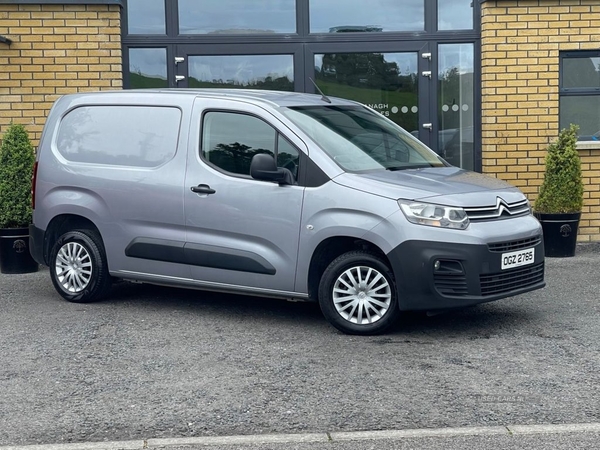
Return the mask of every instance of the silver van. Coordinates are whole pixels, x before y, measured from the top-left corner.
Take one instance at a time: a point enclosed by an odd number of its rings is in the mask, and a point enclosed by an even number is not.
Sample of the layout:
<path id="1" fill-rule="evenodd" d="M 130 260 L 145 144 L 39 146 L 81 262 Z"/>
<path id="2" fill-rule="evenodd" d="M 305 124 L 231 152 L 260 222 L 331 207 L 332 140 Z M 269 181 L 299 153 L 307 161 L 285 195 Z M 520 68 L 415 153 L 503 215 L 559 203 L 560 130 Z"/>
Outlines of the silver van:
<path id="1" fill-rule="evenodd" d="M 541 227 L 532 215 L 529 202 L 518 189 L 501 180 L 453 167 L 394 123 L 364 105 L 341 99 L 298 93 L 239 90 L 146 90 L 79 94 L 60 97 L 49 114 L 39 147 L 34 184 L 34 219 L 31 228 L 31 251 L 36 261 L 49 266 L 52 282 L 60 295 L 71 302 L 93 302 L 107 295 L 115 279 L 199 289 L 318 302 L 329 323 L 348 334 L 375 334 L 389 327 L 403 310 L 434 311 L 476 305 L 544 287 L 544 252 Z"/>

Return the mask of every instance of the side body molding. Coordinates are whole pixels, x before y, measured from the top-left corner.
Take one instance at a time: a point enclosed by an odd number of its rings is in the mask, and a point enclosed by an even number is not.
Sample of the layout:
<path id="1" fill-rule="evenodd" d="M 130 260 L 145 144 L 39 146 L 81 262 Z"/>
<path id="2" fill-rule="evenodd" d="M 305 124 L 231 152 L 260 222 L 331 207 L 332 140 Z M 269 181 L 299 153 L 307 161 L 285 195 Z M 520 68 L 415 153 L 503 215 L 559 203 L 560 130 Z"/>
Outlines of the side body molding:
<path id="1" fill-rule="evenodd" d="M 126 256 L 136 258 L 213 268 L 270 275 L 275 275 L 276 270 L 265 258 L 252 252 L 202 244 L 195 244 L 176 241 L 148 238 L 136 238 L 125 249 Z"/>

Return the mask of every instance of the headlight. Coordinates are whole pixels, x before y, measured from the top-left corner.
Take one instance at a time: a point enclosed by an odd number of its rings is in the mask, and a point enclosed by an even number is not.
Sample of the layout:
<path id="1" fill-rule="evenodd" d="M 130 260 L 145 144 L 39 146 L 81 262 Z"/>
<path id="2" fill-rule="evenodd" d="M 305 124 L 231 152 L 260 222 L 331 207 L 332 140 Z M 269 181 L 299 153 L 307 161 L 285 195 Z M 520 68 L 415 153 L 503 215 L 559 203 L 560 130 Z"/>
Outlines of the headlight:
<path id="1" fill-rule="evenodd" d="M 459 207 L 454 207 L 418 202 L 411 202 L 400 200 L 398 202 L 401 209 L 405 215 L 408 221 L 412 223 L 429 226 L 463 230 L 467 228 L 469 224 L 469 219 L 465 211 Z"/>

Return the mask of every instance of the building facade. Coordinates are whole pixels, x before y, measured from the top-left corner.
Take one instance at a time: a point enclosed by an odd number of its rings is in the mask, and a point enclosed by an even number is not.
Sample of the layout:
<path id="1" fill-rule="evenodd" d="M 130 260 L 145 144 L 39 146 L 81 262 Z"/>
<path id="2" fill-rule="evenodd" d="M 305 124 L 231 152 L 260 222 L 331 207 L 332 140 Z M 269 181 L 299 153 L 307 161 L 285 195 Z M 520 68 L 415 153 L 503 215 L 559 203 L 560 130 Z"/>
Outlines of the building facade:
<path id="1" fill-rule="evenodd" d="M 546 148 L 562 128 L 573 122 L 580 126 L 580 148 L 586 189 L 579 241 L 600 241 L 600 0 L 407 0 L 399 1 L 317 0 L 206 0 L 0 0 L 0 134 L 11 121 L 25 124 L 37 143 L 51 104 L 60 95 L 75 91 L 161 87 L 212 87 L 249 88 L 315 92 L 316 86 L 327 94 L 353 99 L 369 105 L 411 132 L 454 165 L 495 175 L 517 185 L 534 201 L 542 181 Z"/>

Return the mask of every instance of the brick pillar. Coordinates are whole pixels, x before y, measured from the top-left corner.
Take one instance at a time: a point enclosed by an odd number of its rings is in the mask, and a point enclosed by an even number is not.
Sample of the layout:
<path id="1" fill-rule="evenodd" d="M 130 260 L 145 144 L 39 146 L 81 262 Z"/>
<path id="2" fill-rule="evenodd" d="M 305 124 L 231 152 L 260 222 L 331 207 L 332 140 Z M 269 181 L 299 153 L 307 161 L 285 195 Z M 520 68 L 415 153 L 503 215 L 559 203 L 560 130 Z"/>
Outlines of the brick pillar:
<path id="1" fill-rule="evenodd" d="M 11 121 L 25 125 L 30 133 L 33 143 L 37 145 L 47 115 L 52 104 L 60 95 L 80 91 L 122 88 L 121 14 L 120 7 L 115 5 L 14 5 L 0 4 L 0 34 L 13 40 L 11 47 L 0 43 L 0 136 Z"/>
<path id="2" fill-rule="evenodd" d="M 482 149 L 483 171 L 506 180 L 522 189 L 534 201 L 543 180 L 544 160 L 548 144 L 557 138 L 559 131 L 559 51 L 600 49 L 600 5 L 597 1 L 581 0 L 560 1 L 556 0 L 531 1 L 527 0 L 497 0 L 484 2 L 482 6 Z M 583 213 L 578 237 L 579 241 L 600 241 L 600 148 L 582 148 L 580 152 L 585 186 Z"/>

